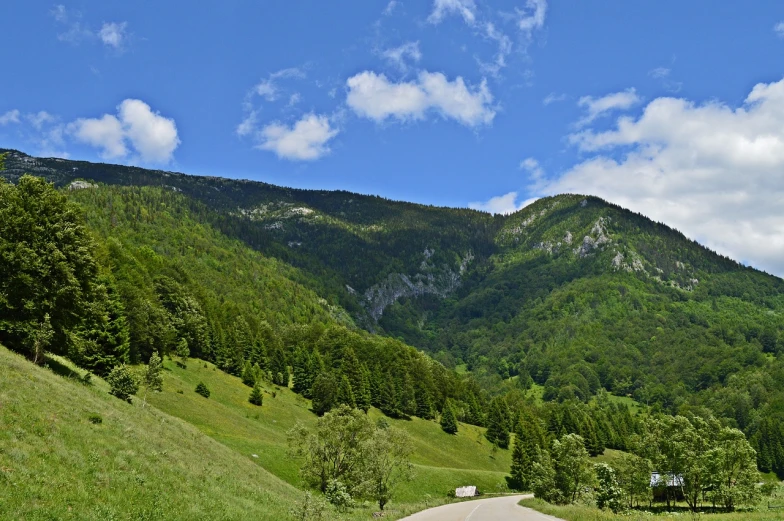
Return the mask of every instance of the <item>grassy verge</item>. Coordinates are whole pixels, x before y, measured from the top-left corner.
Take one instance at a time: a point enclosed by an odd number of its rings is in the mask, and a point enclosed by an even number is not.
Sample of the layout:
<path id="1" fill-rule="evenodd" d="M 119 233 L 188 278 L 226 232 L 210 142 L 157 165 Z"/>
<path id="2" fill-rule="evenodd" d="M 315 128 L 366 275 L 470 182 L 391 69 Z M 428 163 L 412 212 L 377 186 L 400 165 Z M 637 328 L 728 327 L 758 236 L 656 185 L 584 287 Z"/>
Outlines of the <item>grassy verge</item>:
<path id="1" fill-rule="evenodd" d="M 521 505 L 567 521 L 639 521 L 643 520 L 650 521 L 682 521 L 692 519 L 698 519 L 702 521 L 781 521 L 784 517 L 784 510 L 767 510 L 767 506 L 762 506 L 757 510 L 729 513 L 704 513 L 693 515 L 685 510 L 671 513 L 656 513 L 640 511 L 634 511 L 618 514 L 600 510 L 592 506 L 584 505 L 553 505 L 538 499 L 525 499 L 520 502 Z"/>

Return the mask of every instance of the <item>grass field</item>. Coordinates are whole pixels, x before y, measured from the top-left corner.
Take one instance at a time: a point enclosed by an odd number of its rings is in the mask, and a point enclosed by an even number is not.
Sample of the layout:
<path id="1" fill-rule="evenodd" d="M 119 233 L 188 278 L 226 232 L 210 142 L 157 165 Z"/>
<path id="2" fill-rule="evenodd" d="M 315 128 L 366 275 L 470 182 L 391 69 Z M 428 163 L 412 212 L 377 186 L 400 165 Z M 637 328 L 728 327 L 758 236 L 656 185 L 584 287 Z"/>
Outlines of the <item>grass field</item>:
<path id="1" fill-rule="evenodd" d="M 76 379 L 84 373 L 62 358 L 49 357 L 48 368 L 39 367 L 0 346 L 0 520 L 138 520 L 153 519 L 192 520 L 289 519 L 289 509 L 303 498 L 297 462 L 287 456 L 286 432 L 298 421 L 313 426 L 317 417 L 309 411 L 309 403 L 286 388 L 265 387 L 263 407 L 256 407 L 246 402 L 250 389 L 239 380 L 195 359 L 184 370 L 167 360 L 163 392 L 144 395 L 143 390 L 131 405 L 109 395 L 107 383 L 95 376 L 89 386 Z M 418 420 L 386 420 L 410 433 L 415 443 L 415 480 L 400 487 L 385 517 L 391 520 L 448 501 L 447 492 L 458 486 L 472 484 L 487 492 L 503 491 L 510 462 L 509 450 L 492 451 L 480 428 L 461 424 L 458 436 L 446 435 L 435 422 Z M 368 519 L 377 506 L 366 502 L 348 513 L 332 514 L 338 519 Z M 212 392 L 209 400 L 193 392 L 198 382 L 204 382 Z M 370 410 L 371 419 L 382 418 L 380 411 Z"/>
<path id="2" fill-rule="evenodd" d="M 683 506 L 677 512 L 667 513 L 657 513 L 642 511 L 633 511 L 616 514 L 609 511 L 602 511 L 592 506 L 576 504 L 572 505 L 553 505 L 545 502 L 540 499 L 524 499 L 519 503 L 523 506 L 569 521 L 680 521 L 684 520 L 719 521 L 781 521 L 784 517 L 784 509 L 769 510 L 767 499 L 757 509 L 728 513 L 708 513 L 692 514 Z M 779 490 L 778 496 L 770 500 L 784 505 L 784 498 Z"/>
<path id="3" fill-rule="evenodd" d="M 39 367 L 0 346 L 0 520 L 128 520 L 163 519 L 182 520 L 285 519 L 291 504 L 299 499 L 301 491 L 184 422 L 151 407 L 142 408 L 138 399 L 132 406 L 109 395 L 101 381 L 89 387 Z"/>
<path id="4" fill-rule="evenodd" d="M 167 360 L 165 366 L 164 391 L 148 397 L 149 402 L 161 410 L 185 420 L 213 438 L 292 485 L 301 486 L 297 462 L 288 457 L 286 433 L 298 421 L 308 426 L 314 426 L 317 418 L 309 409 L 310 403 L 288 389 L 270 385 L 264 386 L 264 402 L 261 408 L 248 403 L 249 388 L 238 378 L 219 371 L 211 364 L 192 359 L 184 369 Z M 487 492 L 506 490 L 505 481 L 511 462 L 510 450 L 493 450 L 483 435 L 484 429 L 460 423 L 457 436 L 443 433 L 438 423 L 415 418 L 410 421 L 387 419 L 390 424 L 407 431 L 412 437 L 416 449 L 412 459 L 415 466 L 415 480 L 402 485 L 390 507 L 418 503 L 428 498 L 430 502 L 443 499 L 448 491 L 463 485 L 474 485 Z M 208 400 L 193 391 L 199 382 L 205 383 L 212 393 Z M 372 408 L 368 415 L 375 421 L 384 415 Z"/>

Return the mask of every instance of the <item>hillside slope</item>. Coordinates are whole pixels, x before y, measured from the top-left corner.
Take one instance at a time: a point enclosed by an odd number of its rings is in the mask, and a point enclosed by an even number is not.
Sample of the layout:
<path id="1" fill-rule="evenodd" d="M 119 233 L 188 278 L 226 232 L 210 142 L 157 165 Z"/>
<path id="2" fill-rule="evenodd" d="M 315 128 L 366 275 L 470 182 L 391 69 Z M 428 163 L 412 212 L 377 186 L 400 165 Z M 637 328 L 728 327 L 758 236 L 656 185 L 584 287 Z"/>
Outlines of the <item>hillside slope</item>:
<path id="1" fill-rule="evenodd" d="M 301 492 L 258 466 L 250 459 L 209 438 L 187 423 L 151 407 L 142 408 L 139 401 L 131 405 L 112 397 L 100 387 L 88 387 L 36 366 L 0 346 L 0 518 L 7 520 L 59 519 L 100 520 L 112 519 L 134 521 L 142 519 L 205 520 L 283 519 Z M 90 417 L 100 417 L 101 423 L 91 423 Z"/>
<path id="2" fill-rule="evenodd" d="M 202 261 L 188 250 L 187 239 L 174 249 L 168 243 L 177 240 L 155 231 L 160 219 L 172 219 L 173 228 L 182 215 L 168 216 L 161 205 L 176 200 L 179 208 L 188 207 L 188 229 L 196 226 L 257 250 L 281 278 L 282 296 L 295 287 L 302 299 L 258 299 L 258 311 L 285 324 L 288 301 L 304 321 L 354 323 L 424 350 L 448 368 L 467 368 L 486 391 L 497 392 L 540 384 L 546 400 L 587 400 L 602 389 L 672 412 L 704 408 L 745 430 L 750 439 L 766 429 L 763 419 L 784 415 L 784 365 L 784 282 L 778 278 L 740 265 L 707 249 L 664 225 L 591 196 L 565 195 L 542 199 L 510 216 L 495 216 L 463 209 L 437 208 L 342 192 L 296 190 L 259 183 L 54 159 L 38 159 L 11 151 L 3 176 L 12 180 L 27 170 L 65 187 L 88 188 L 68 192 L 84 206 L 92 225 L 105 236 L 126 236 L 142 252 L 147 241 L 155 242 L 158 255 L 181 255 L 183 265 Z M 136 200 L 121 227 L 112 228 L 111 199 L 117 195 Z M 79 178 L 117 186 L 111 188 L 73 182 Z M 260 325 L 249 323 L 255 336 Z M 156 194 L 152 204 L 144 194 Z"/>

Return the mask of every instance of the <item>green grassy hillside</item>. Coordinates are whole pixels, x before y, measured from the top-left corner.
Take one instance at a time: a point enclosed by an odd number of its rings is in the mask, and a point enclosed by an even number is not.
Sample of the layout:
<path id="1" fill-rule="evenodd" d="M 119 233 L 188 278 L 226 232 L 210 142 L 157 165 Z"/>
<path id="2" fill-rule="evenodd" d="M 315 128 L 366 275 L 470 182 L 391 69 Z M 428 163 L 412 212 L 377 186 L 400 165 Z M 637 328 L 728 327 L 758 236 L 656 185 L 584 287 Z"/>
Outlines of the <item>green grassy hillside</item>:
<path id="1" fill-rule="evenodd" d="M 142 408 L 138 399 L 131 405 L 110 396 L 96 378 L 96 386 L 87 386 L 39 367 L 0 346 L 0 519 L 20 521 L 61 519 L 88 520 L 205 520 L 284 519 L 292 503 L 299 499 L 301 492 L 255 463 L 245 454 L 239 453 L 205 435 L 194 427 L 153 407 Z M 100 417 L 101 423 L 91 423 L 91 418 Z"/>
<path id="2" fill-rule="evenodd" d="M 263 407 L 257 407 L 248 403 L 249 388 L 238 378 L 219 371 L 211 364 L 192 359 L 185 370 L 167 360 L 163 392 L 148 397 L 151 404 L 198 427 L 204 433 L 247 457 L 256 454 L 254 461 L 280 478 L 296 486 L 301 486 L 297 462 L 287 457 L 286 433 L 298 421 L 308 426 L 315 426 L 316 416 L 309 410 L 310 402 L 286 388 L 265 384 Z M 505 486 L 505 479 L 511 462 L 509 450 L 492 451 L 491 445 L 483 436 L 484 429 L 461 423 L 457 436 L 445 434 L 436 422 L 414 418 L 408 421 L 384 418 L 392 425 L 408 432 L 412 437 L 416 449 L 411 459 L 415 466 L 415 481 L 402 485 L 391 507 L 423 501 L 427 496 L 440 499 L 457 486 L 471 484 L 491 493 Z M 208 400 L 196 394 L 193 388 L 203 381 L 212 393 Z M 372 419 L 379 420 L 384 416 L 375 408 L 368 412 Z"/>

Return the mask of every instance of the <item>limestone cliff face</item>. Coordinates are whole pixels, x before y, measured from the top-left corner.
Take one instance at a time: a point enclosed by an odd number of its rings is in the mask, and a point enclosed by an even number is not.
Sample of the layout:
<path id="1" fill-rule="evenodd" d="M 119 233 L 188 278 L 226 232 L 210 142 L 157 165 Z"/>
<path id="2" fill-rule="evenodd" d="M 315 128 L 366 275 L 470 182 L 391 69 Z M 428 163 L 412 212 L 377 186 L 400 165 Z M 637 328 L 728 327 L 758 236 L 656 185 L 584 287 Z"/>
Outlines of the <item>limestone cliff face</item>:
<path id="1" fill-rule="evenodd" d="M 434 251 L 426 248 L 423 254 L 424 258 L 420 266 L 421 271 L 412 275 L 397 273 L 391 273 L 385 279 L 369 288 L 364 293 L 361 300 L 363 306 L 374 321 L 378 321 L 386 308 L 401 298 L 417 297 L 425 295 L 434 295 L 440 298 L 446 298 L 460 286 L 462 277 L 474 257 L 470 251 L 464 255 L 456 269 L 445 265 L 439 267 L 430 262 Z"/>

